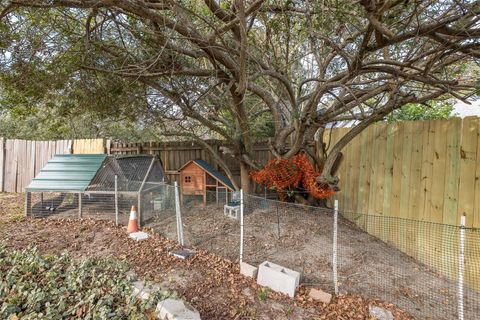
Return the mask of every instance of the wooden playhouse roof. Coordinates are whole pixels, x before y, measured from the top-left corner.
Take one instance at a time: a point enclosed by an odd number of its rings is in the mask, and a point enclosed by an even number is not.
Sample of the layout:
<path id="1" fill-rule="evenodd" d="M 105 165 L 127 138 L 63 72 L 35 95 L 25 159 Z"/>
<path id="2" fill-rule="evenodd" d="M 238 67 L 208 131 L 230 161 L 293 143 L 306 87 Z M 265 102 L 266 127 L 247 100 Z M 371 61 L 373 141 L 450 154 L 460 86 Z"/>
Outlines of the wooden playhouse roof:
<path id="1" fill-rule="evenodd" d="M 181 171 L 185 168 L 190 164 L 193 163 L 195 164 L 205 171 L 222 184 L 229 188 L 230 190 L 234 191 L 235 189 L 230 179 L 217 170 L 208 163 L 206 161 L 199 159 L 195 160 L 190 160 L 177 171 Z"/>

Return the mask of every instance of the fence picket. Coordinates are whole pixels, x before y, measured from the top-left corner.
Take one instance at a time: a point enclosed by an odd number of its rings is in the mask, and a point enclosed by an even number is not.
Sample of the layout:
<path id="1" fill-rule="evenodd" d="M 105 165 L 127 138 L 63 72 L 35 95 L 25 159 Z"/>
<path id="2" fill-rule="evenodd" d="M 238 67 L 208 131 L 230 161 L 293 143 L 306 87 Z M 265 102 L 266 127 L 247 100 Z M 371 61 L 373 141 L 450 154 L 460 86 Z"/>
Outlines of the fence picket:
<path id="1" fill-rule="evenodd" d="M 4 179 L 5 173 L 5 140 L 4 138 L 0 138 L 0 192 L 4 192 L 4 183 L 5 177 Z"/>

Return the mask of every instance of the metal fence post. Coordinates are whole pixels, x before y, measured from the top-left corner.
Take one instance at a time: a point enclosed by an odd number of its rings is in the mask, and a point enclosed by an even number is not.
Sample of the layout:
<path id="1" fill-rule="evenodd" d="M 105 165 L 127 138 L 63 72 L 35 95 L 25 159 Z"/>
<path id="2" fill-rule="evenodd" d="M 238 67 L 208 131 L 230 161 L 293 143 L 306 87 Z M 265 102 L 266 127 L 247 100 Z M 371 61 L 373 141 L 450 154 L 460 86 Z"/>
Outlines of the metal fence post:
<path id="1" fill-rule="evenodd" d="M 333 255 L 332 259 L 333 269 L 333 274 L 334 290 L 336 295 L 338 295 L 338 285 L 337 264 L 337 239 L 338 217 L 338 200 L 334 200 L 334 216 L 333 237 Z"/>
<path id="2" fill-rule="evenodd" d="M 244 262 L 243 261 L 244 245 L 244 198 L 243 189 L 241 189 L 240 192 L 240 263 Z"/>
<path id="3" fill-rule="evenodd" d="M 276 202 L 275 200 L 276 206 L 277 223 L 277 234 L 279 240 L 281 235 L 280 232 L 280 220 L 278 204 L 279 204 L 278 199 Z"/>
<path id="4" fill-rule="evenodd" d="M 178 182 L 176 181 L 174 182 L 175 194 L 175 208 L 176 214 L 177 232 L 177 236 L 179 244 L 182 246 L 184 245 L 183 233 L 183 229 L 181 217 L 180 200 L 179 193 L 179 189 Z"/>
<path id="5" fill-rule="evenodd" d="M 79 205 L 79 218 L 81 219 L 83 215 L 83 210 L 82 206 L 83 208 L 82 201 L 82 193 L 78 193 L 79 203 L 78 201 Z"/>
<path id="6" fill-rule="evenodd" d="M 119 218 L 118 201 L 118 177 L 119 176 L 115 175 L 115 222 L 118 227 L 119 223 Z"/>
<path id="7" fill-rule="evenodd" d="M 141 196 L 141 192 L 139 192 L 137 196 L 137 207 L 138 223 L 139 227 L 142 227 L 143 225 L 143 209 L 141 203 L 142 199 Z"/>
<path id="8" fill-rule="evenodd" d="M 29 216 L 29 212 L 31 215 L 31 193 L 29 192 L 25 192 L 25 216 Z"/>
<path id="9" fill-rule="evenodd" d="M 464 292 L 463 288 L 464 284 L 464 275 L 465 267 L 464 263 L 465 263 L 464 257 L 465 249 L 465 223 L 466 217 L 461 215 L 460 228 L 459 251 L 459 258 L 458 265 L 459 263 L 458 272 L 459 270 L 458 277 L 458 320 L 464 320 Z"/>

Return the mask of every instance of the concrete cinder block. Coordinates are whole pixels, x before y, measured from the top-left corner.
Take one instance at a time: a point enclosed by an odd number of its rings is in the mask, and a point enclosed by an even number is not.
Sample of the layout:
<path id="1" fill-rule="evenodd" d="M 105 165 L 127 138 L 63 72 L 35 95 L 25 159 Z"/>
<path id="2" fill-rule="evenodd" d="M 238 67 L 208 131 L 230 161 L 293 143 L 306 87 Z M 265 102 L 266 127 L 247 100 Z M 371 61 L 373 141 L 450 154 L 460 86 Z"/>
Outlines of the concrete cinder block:
<path id="1" fill-rule="evenodd" d="M 165 320 L 201 320 L 199 312 L 189 305 L 185 303 L 181 300 L 169 298 L 159 302 L 156 309 L 157 313 L 158 319 Z"/>
<path id="2" fill-rule="evenodd" d="M 244 262 L 241 262 L 240 265 L 240 273 L 248 277 L 251 277 L 255 279 L 257 276 L 258 271 L 258 267 L 253 266 Z"/>
<path id="3" fill-rule="evenodd" d="M 270 288 L 275 291 L 283 293 L 288 295 L 293 298 L 296 290 L 300 283 L 301 274 L 298 272 L 281 266 L 267 261 L 264 261 L 259 267 L 257 281 L 258 285 L 266 286 Z"/>

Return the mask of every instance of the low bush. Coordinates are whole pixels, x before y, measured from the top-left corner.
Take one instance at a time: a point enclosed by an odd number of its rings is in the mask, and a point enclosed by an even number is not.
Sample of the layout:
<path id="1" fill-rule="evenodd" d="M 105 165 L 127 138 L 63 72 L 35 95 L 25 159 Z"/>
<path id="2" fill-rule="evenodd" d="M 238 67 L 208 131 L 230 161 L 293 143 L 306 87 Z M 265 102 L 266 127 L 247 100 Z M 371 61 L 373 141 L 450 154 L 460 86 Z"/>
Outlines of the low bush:
<path id="1" fill-rule="evenodd" d="M 144 302 L 131 297 L 131 279 L 127 276 L 128 266 L 124 263 L 110 259 L 97 259 L 75 260 L 66 255 L 56 256 L 47 256 L 39 254 L 36 248 L 30 248 L 23 250 L 9 250 L 0 244 L 0 319 L 7 319 L 109 319 L 151 319 L 157 302 L 167 294 L 161 291 Z"/>

